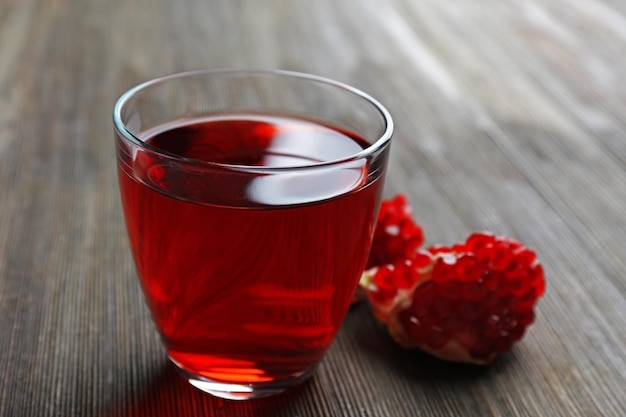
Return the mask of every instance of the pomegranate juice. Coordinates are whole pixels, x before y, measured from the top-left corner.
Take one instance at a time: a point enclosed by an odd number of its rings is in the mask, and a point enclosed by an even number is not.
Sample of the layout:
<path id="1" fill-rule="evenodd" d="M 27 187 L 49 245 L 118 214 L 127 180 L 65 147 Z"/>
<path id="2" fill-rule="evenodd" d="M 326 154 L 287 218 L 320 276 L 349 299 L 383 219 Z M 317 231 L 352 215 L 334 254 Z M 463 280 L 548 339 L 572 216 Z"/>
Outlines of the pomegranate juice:
<path id="1" fill-rule="evenodd" d="M 296 377 L 310 369 L 320 360 L 332 341 L 346 313 L 367 257 L 383 179 L 368 180 L 367 161 L 358 161 L 339 168 L 300 170 L 290 168 L 345 158 L 362 150 L 370 144 L 355 135 L 308 121 L 280 116 L 234 114 L 172 123 L 144 133 L 141 139 L 149 145 L 162 151 L 160 155 L 137 148 L 125 154 L 118 152 L 119 177 L 124 211 L 132 250 L 146 300 L 171 359 L 184 370 L 214 381 L 243 384 L 262 383 Z M 184 157 L 192 168 L 183 170 L 169 161 L 167 154 Z M 282 167 L 279 173 L 262 167 Z M 215 162 L 219 165 L 203 164 L 196 161 Z"/>

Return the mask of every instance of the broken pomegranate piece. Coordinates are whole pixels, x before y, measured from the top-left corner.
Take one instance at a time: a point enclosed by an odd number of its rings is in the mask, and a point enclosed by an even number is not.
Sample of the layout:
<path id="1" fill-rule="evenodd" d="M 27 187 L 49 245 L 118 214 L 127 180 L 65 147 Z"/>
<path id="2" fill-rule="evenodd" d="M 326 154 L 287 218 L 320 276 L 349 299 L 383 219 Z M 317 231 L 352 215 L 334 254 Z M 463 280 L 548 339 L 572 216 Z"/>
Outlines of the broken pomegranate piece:
<path id="1" fill-rule="evenodd" d="M 507 350 L 524 335 L 526 329 L 533 321 L 535 304 L 545 291 L 544 272 L 534 252 L 512 239 L 487 233 L 474 233 L 464 242 L 449 247 L 435 246 L 427 250 L 409 249 L 405 256 L 387 264 L 369 269 L 363 274 L 361 282 L 377 318 L 387 326 L 390 334 L 397 343 L 406 348 L 419 348 L 444 360 L 482 364 L 491 363 L 498 354 Z M 394 247 L 393 253 L 402 252 Z"/>
<path id="2" fill-rule="evenodd" d="M 387 265 L 412 257 L 424 241 L 424 234 L 421 227 L 413 221 L 413 211 L 405 194 L 398 194 L 393 199 L 385 200 L 381 203 L 371 248 L 365 269 L 368 270 L 378 266 Z M 359 286 L 351 302 L 355 303 L 365 299 L 365 291 Z"/>
<path id="3" fill-rule="evenodd" d="M 366 270 L 374 267 L 393 263 L 393 262 L 408 258 L 423 244 L 423 232 L 421 227 L 415 223 L 412 217 L 412 209 L 405 195 L 399 194 L 392 199 L 383 201 L 381 205 L 374 234 L 373 241 L 367 263 Z"/>
<path id="4" fill-rule="evenodd" d="M 394 198 L 382 201 L 374 233 L 372 244 L 366 266 L 366 270 L 376 267 L 386 265 L 412 257 L 422 244 L 424 239 L 422 229 L 412 218 L 412 209 L 406 196 L 398 193 Z M 358 302 L 365 298 L 364 290 L 359 287 L 352 302 Z"/>

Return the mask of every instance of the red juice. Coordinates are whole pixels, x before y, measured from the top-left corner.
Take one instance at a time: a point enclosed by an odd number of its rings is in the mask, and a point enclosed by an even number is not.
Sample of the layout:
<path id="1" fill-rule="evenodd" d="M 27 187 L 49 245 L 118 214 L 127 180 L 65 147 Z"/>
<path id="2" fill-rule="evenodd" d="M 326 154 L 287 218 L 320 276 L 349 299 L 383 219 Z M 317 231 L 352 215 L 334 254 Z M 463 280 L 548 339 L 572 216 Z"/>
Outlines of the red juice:
<path id="1" fill-rule="evenodd" d="M 216 381 L 241 384 L 262 383 L 296 377 L 315 366 L 330 345 L 347 311 L 367 257 L 382 186 L 383 178 L 368 179 L 367 161 L 353 162 L 340 169 L 336 167 L 298 172 L 289 168 L 345 158 L 366 148 L 370 144 L 356 135 L 301 119 L 279 116 L 247 114 L 232 114 L 193 120 L 184 120 L 144 133 L 140 139 L 165 153 L 189 158 L 190 169 L 181 170 L 166 158 L 138 148 L 118 160 L 121 194 L 131 247 L 146 300 L 171 359 L 186 371 Z M 281 173 L 202 164 L 195 161 L 258 167 L 284 167 Z"/>

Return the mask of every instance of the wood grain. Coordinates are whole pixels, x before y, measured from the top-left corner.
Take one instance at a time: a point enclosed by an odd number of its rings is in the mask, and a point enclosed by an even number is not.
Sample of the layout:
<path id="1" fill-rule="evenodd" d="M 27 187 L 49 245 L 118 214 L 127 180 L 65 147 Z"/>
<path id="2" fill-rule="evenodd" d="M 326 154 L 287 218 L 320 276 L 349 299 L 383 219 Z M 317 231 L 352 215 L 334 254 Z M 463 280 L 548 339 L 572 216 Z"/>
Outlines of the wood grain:
<path id="1" fill-rule="evenodd" d="M 626 412 L 626 130 L 626 4 L 617 0 L 424 0 L 296 1 L 0 0 L 0 416 L 516 416 L 625 416 Z M 490 367 L 478 368 L 441 363 L 423 354 L 397 348 L 363 303 L 352 308 L 334 345 L 313 378 L 302 387 L 277 397 L 242 404 L 214 399 L 190 387 L 168 364 L 141 297 L 126 239 L 117 186 L 110 114 L 116 98 L 130 86 L 157 76 L 190 69 L 244 66 L 278 68 L 316 73 L 355 85 L 380 99 L 392 112 L 397 126 L 386 193 L 406 192 L 430 243 L 453 243 L 475 230 L 487 229 L 517 238 L 538 252 L 547 272 L 548 290 L 539 305 L 536 322 L 521 343 Z"/>

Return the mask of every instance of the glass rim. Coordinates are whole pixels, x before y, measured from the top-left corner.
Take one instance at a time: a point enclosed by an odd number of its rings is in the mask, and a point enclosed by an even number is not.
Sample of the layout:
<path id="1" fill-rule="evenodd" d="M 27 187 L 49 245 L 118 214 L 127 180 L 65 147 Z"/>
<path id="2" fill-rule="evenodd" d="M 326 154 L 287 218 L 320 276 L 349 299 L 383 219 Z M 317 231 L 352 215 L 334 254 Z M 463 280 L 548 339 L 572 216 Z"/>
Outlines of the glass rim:
<path id="1" fill-rule="evenodd" d="M 300 72 L 276 69 L 232 68 L 218 68 L 180 72 L 155 78 L 141 83 L 129 89 L 120 96 L 113 107 L 113 120 L 114 128 L 126 139 L 141 148 L 162 156 L 197 167 L 208 167 L 241 170 L 260 173 L 267 172 L 287 171 L 326 167 L 362 160 L 382 149 L 388 145 L 394 130 L 393 120 L 388 110 L 377 100 L 361 90 L 339 81 L 316 75 Z M 370 103 L 381 115 L 385 124 L 383 133 L 368 146 L 362 150 L 346 157 L 320 162 L 302 165 L 273 167 L 223 163 L 198 160 L 181 156 L 161 149 L 151 145 L 142 140 L 130 131 L 122 119 L 121 112 L 126 103 L 138 93 L 150 87 L 173 80 L 181 79 L 205 74 L 226 75 L 272 75 L 306 80 L 331 86 L 336 87 L 363 99 Z"/>

